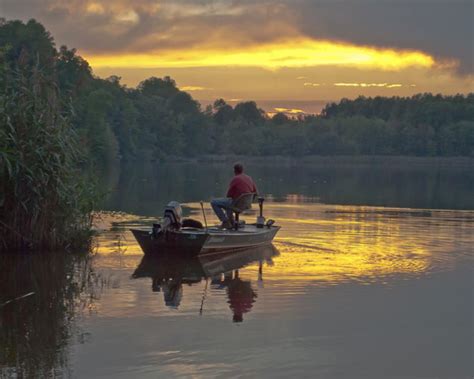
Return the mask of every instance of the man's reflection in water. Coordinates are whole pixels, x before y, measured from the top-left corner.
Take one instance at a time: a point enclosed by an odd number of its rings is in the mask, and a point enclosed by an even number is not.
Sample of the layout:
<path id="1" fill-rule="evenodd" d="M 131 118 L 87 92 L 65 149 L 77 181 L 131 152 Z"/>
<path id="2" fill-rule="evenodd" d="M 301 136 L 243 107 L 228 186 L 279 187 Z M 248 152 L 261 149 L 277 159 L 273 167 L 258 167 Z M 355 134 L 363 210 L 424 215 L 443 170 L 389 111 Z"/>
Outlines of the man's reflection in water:
<path id="1" fill-rule="evenodd" d="M 263 288 L 263 264 L 273 265 L 272 257 L 278 254 L 272 245 L 260 250 L 251 249 L 247 255 L 242 252 L 214 257 L 208 257 L 197 259 L 172 259 L 168 257 L 144 257 L 132 276 L 133 278 L 152 277 L 152 292 L 163 292 L 164 301 L 166 306 L 176 310 L 182 302 L 184 284 L 190 285 L 207 281 L 202 294 L 200 313 L 201 315 L 207 295 L 209 281 L 214 290 L 225 290 L 227 295 L 229 307 L 233 314 L 233 322 L 243 322 L 244 314 L 251 311 L 257 297 L 257 291 L 253 288 L 250 280 L 243 280 L 240 276 L 239 270 L 243 267 L 247 267 L 251 263 L 258 263 L 257 287 Z"/>
<path id="2" fill-rule="evenodd" d="M 234 275 L 234 279 L 229 282 L 227 286 L 227 292 L 229 300 L 228 302 L 233 313 L 233 322 L 243 322 L 243 314 L 250 311 L 257 296 L 256 292 L 251 287 L 250 281 L 244 281 L 240 279 L 238 270 L 235 270 Z"/>
<path id="3" fill-rule="evenodd" d="M 164 299 L 166 306 L 176 309 L 179 307 L 182 298 L 183 290 L 181 281 L 172 279 L 167 281 L 162 284 Z"/>
<path id="4" fill-rule="evenodd" d="M 181 280 L 173 279 L 163 280 L 162 278 L 158 278 L 154 277 L 152 281 L 152 292 L 160 292 L 163 290 L 165 305 L 171 308 L 177 309 L 180 305 L 183 293 L 183 289 Z"/>
<path id="5" fill-rule="evenodd" d="M 249 312 L 252 308 L 256 298 L 257 298 L 257 294 L 253 289 L 250 281 L 244 281 L 239 276 L 239 270 L 236 270 L 224 273 L 224 280 L 213 280 L 213 284 L 222 289 L 225 288 L 227 293 L 229 306 L 233 313 L 233 322 L 243 322 L 243 314 Z"/>

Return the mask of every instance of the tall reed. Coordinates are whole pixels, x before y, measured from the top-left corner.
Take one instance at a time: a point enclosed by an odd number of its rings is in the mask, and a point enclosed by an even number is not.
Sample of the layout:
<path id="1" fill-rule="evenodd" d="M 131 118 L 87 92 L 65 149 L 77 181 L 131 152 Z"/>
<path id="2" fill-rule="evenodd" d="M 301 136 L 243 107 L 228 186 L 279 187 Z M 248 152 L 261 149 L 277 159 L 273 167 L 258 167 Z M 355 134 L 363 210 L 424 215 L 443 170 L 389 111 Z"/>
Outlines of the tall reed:
<path id="1" fill-rule="evenodd" d="M 83 158 L 75 133 L 70 124 L 59 94 L 53 58 L 48 64 L 23 49 L 15 62 L 7 61 L 5 50 L 0 52 L 0 250 L 15 250 L 29 247 L 50 249 L 86 240 L 91 221 L 90 214 L 93 206 L 94 194 L 93 186 L 82 177 L 79 166 Z"/>

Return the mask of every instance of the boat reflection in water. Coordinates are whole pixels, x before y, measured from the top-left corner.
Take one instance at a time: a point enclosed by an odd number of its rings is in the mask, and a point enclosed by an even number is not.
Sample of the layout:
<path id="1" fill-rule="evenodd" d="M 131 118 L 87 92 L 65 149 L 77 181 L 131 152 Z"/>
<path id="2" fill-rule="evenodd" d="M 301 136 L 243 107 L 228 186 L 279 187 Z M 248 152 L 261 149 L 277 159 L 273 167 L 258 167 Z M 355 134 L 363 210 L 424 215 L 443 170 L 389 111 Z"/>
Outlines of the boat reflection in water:
<path id="1" fill-rule="evenodd" d="M 251 311 L 258 293 L 253 289 L 250 281 L 241 279 L 238 270 L 254 263 L 259 263 L 258 280 L 263 282 L 263 263 L 273 264 L 272 258 L 279 254 L 277 249 L 271 244 L 247 249 L 231 250 L 225 252 L 194 257 L 190 257 L 185 254 L 177 254 L 170 251 L 163 251 L 159 254 L 153 255 L 145 255 L 133 274 L 133 278 L 151 277 L 152 281 L 152 292 L 163 292 L 165 305 L 174 309 L 179 307 L 183 294 L 183 284 L 191 285 L 205 281 L 205 293 L 210 283 L 214 290 L 225 290 L 227 294 L 229 307 L 233 313 L 233 322 L 243 322 L 243 314 Z M 205 296 L 204 292 L 199 313 L 202 314 Z"/>

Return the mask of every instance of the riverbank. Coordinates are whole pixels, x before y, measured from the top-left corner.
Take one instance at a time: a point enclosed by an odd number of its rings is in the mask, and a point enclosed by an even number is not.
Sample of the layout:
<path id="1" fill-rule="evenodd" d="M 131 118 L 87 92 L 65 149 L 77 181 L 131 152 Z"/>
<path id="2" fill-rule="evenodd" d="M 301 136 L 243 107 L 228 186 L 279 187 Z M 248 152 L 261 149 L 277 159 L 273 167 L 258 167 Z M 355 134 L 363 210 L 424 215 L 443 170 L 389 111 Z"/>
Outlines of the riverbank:
<path id="1" fill-rule="evenodd" d="M 165 162 L 194 163 L 209 163 L 213 164 L 217 163 L 229 164 L 237 161 L 242 162 L 256 164 L 266 164 L 291 166 L 308 165 L 323 166 L 327 164 L 345 166 L 358 165 L 365 166 L 418 167 L 430 166 L 451 167 L 474 168 L 474 157 L 428 157 L 406 156 L 349 156 L 324 156 L 312 155 L 296 157 L 278 155 L 266 156 L 238 155 L 202 155 L 194 157 L 187 157 L 171 156 L 164 160 Z"/>

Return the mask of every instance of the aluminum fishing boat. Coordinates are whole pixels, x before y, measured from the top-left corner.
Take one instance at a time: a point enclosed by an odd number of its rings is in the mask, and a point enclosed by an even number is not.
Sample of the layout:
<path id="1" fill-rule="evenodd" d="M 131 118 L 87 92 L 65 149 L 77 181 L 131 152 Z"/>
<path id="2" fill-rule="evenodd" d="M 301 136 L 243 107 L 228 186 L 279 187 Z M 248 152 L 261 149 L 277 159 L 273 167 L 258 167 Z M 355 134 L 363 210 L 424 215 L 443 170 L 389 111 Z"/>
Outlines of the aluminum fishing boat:
<path id="1" fill-rule="evenodd" d="M 239 249 L 246 249 L 271 243 L 271 242 L 281 227 L 274 225 L 274 220 L 266 221 L 263 215 L 263 198 L 259 198 L 260 212 L 256 223 L 249 224 L 239 221 L 239 214 L 251 206 L 250 194 L 244 194 L 241 198 L 237 199 L 233 208 L 236 215 L 234 227 L 228 229 L 224 229 L 218 226 L 204 226 L 197 220 L 182 220 L 182 213 L 181 206 L 176 202 L 170 202 L 165 209 L 165 213 L 161 223 L 153 224 L 153 228 L 145 229 L 130 229 L 145 254 L 154 254 L 171 250 L 190 256 L 208 254 Z"/>
<path id="2" fill-rule="evenodd" d="M 145 254 L 158 253 L 165 250 L 176 250 L 188 255 L 192 255 L 205 254 L 222 251 L 248 248 L 271 243 L 273 239 L 280 227 L 272 225 L 259 228 L 254 224 L 250 224 L 239 228 L 238 230 L 227 230 L 216 227 L 210 227 L 206 229 L 188 228 L 182 228 L 179 230 L 168 231 L 155 237 L 152 230 L 146 230 L 132 229 L 132 232 L 139 244 Z"/>

